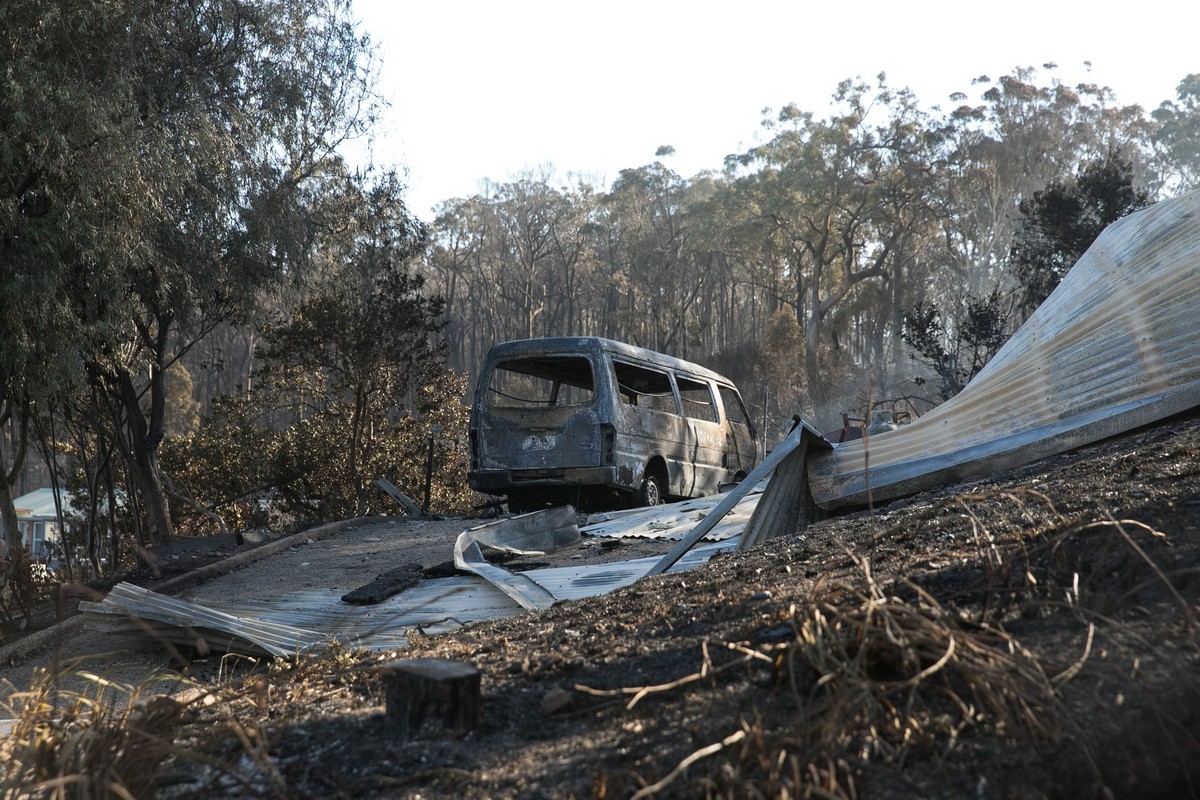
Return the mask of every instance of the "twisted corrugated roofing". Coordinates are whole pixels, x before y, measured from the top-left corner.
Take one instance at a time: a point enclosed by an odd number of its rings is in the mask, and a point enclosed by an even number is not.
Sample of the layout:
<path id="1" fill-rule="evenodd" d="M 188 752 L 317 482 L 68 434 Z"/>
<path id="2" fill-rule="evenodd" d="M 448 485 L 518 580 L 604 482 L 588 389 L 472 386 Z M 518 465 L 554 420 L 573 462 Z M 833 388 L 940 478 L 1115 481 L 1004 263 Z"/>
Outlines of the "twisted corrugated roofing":
<path id="1" fill-rule="evenodd" d="M 807 473 L 813 499 L 826 508 L 885 501 L 941 484 L 995 471 L 1081 446 L 1200 405 L 1200 191 L 1142 209 L 1109 226 L 1063 279 L 1059 286 L 960 394 L 905 427 L 809 454 Z"/>

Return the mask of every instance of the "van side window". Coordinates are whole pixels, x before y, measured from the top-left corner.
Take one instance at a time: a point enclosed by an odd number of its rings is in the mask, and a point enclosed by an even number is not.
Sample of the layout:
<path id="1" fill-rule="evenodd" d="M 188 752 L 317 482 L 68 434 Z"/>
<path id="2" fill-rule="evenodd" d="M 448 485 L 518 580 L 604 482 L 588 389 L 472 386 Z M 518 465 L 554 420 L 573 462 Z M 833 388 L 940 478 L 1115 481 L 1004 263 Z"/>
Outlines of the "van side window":
<path id="1" fill-rule="evenodd" d="M 683 407 L 683 414 L 690 418 L 717 423 L 719 420 L 710 389 L 707 383 L 690 379 L 677 375 L 677 383 Z"/>
<path id="2" fill-rule="evenodd" d="M 733 388 L 721 385 L 719 390 L 727 418 L 731 423 L 744 426 L 751 432 L 753 428 L 740 396 Z"/>
<path id="3" fill-rule="evenodd" d="M 585 357 L 531 357 L 502 361 L 495 365 L 488 386 L 489 405 L 493 408 L 513 408 L 558 407 L 590 404 L 594 397 L 594 379 L 591 362 Z"/>
<path id="4" fill-rule="evenodd" d="M 669 413 L 678 413 L 674 395 L 668 374 L 657 370 L 622 362 L 614 359 L 613 366 L 622 402 L 651 410 Z"/>

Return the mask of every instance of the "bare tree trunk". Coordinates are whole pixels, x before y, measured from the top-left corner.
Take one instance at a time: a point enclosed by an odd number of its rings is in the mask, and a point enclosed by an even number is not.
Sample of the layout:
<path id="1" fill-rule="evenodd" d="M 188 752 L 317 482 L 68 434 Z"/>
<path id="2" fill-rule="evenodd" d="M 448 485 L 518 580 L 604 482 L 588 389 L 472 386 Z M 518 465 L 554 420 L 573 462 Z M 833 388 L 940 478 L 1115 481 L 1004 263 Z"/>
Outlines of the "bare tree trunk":
<path id="1" fill-rule="evenodd" d="M 0 539 L 4 544 L 0 549 L 0 560 L 10 552 L 14 552 L 23 545 L 23 539 L 20 529 L 14 503 L 13 486 L 7 475 L 0 476 L 0 531 L 3 535 Z"/>
<path id="2" fill-rule="evenodd" d="M 24 545 L 15 508 L 13 488 L 23 465 L 28 442 L 30 416 L 26 406 L 15 409 L 10 405 L 4 402 L 0 407 L 0 428 L 15 422 L 17 430 L 11 464 L 6 463 L 3 452 L 0 452 L 0 542 L 5 543 L 0 549 L 0 556 L 4 556 L 4 551 L 13 552 Z"/>
<path id="3" fill-rule="evenodd" d="M 157 463 L 156 451 L 158 442 L 161 438 L 161 423 L 158 434 L 152 436 L 153 422 L 148 425 L 141 408 L 137 391 L 129 374 L 123 372 L 118 378 L 125 415 L 130 459 L 129 468 L 139 492 L 146 518 L 150 543 L 159 544 L 170 542 L 174 537 L 167 498 L 162 486 Z M 152 409 L 158 405 L 152 401 Z"/>

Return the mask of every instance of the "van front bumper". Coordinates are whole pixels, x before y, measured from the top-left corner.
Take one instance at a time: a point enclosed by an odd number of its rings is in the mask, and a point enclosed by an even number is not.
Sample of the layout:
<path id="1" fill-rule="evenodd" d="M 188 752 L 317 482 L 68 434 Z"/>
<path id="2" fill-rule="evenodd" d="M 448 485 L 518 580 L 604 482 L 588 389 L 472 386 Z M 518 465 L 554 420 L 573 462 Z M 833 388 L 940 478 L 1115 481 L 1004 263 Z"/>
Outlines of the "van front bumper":
<path id="1" fill-rule="evenodd" d="M 522 470 L 471 470 L 468 475 L 468 482 L 472 489 L 487 494 L 503 494 L 514 488 L 556 487 L 567 486 L 606 486 L 620 488 L 630 488 L 619 482 L 619 469 L 613 465 L 608 467 L 592 467 L 555 470 L 540 469 Z"/>

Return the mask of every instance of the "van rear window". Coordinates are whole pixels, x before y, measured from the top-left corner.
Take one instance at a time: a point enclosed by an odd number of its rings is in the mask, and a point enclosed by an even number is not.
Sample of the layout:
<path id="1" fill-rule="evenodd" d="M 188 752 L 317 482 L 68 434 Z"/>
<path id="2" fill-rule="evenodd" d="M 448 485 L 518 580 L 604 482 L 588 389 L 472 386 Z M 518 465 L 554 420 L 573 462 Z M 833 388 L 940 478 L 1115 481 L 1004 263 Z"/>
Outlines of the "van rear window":
<path id="1" fill-rule="evenodd" d="M 565 356 L 561 357 L 532 357 L 506 360 L 496 364 L 490 377 L 488 397 L 490 406 L 494 408 L 560 407 L 590 404 L 595 396 L 595 382 L 591 362 L 585 357 Z"/>

